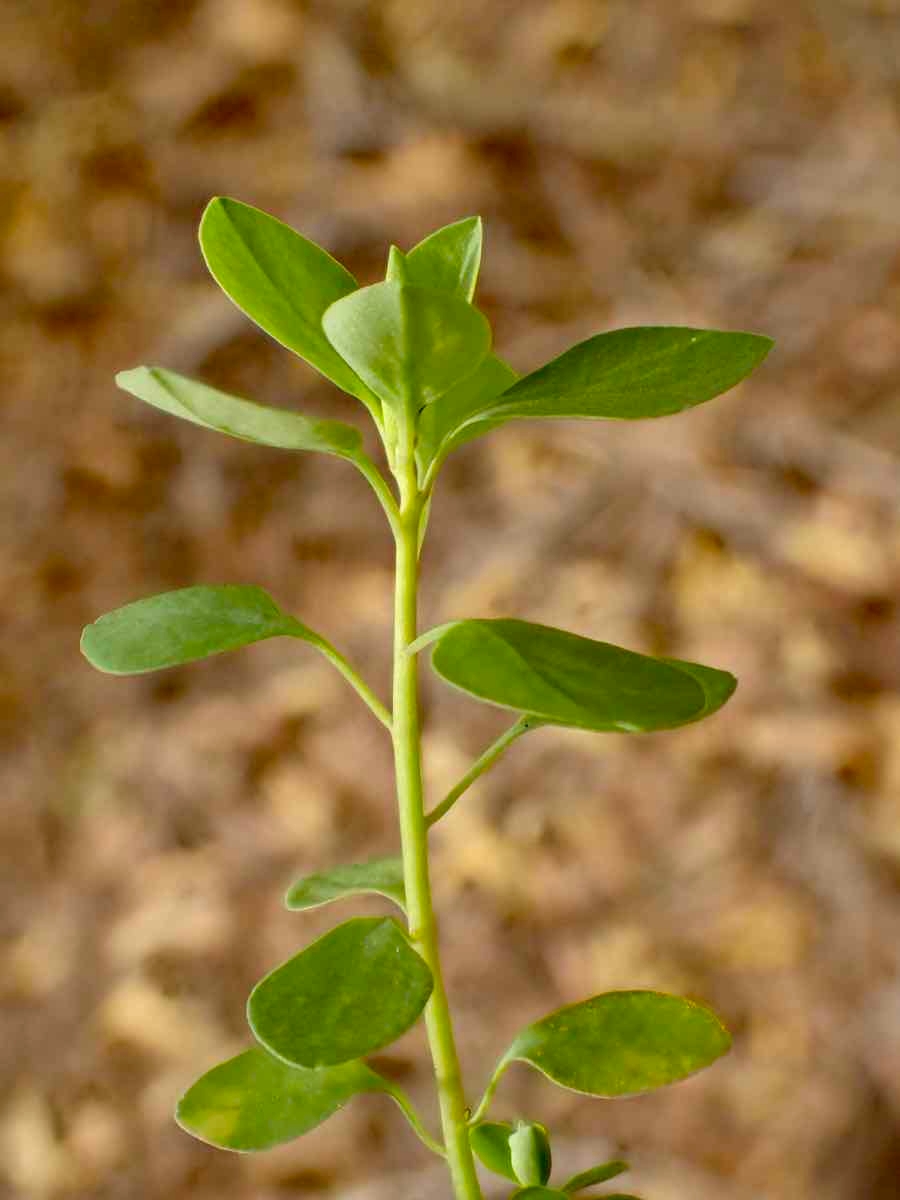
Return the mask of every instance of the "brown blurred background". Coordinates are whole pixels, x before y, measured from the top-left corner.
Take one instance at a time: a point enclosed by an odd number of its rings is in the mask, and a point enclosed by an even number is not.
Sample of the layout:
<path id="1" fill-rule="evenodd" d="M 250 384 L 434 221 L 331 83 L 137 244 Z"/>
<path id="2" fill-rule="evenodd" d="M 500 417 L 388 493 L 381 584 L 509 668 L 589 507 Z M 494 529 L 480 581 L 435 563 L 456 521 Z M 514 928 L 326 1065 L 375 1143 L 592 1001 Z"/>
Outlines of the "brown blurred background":
<path id="1" fill-rule="evenodd" d="M 356 908 L 293 916 L 279 906 L 284 885 L 305 871 L 394 849 L 388 741 L 345 685 L 304 648 L 271 644 L 163 675 L 122 681 L 94 674 L 77 654 L 79 627 L 99 613 L 146 594 L 198 582 L 258 582 L 349 653 L 386 690 L 391 554 L 377 507 L 351 468 L 331 460 L 268 452 L 173 421 L 114 389 L 116 369 L 155 361 L 266 401 L 352 421 L 365 413 L 239 316 L 206 276 L 194 235 L 206 199 L 227 193 L 287 218 L 370 282 L 380 277 L 389 241 L 408 247 L 436 225 L 480 211 L 488 229 L 480 295 L 503 355 L 525 371 L 594 331 L 635 323 L 698 324 L 771 333 L 779 348 L 749 384 L 693 414 L 640 424 L 516 425 L 469 446 L 445 467 L 432 522 L 422 625 L 459 615 L 519 615 L 642 649 L 710 661 L 740 675 L 738 696 L 716 720 L 676 733 L 637 738 L 542 731 L 523 741 L 434 834 L 434 871 L 450 989 L 473 1093 L 516 1029 L 555 1006 L 610 987 L 657 986 L 707 998 L 737 1034 L 731 1057 L 681 1088 L 614 1104 L 564 1094 L 520 1067 L 504 1083 L 496 1113 L 541 1118 L 557 1132 L 562 1170 L 623 1150 L 636 1166 L 627 1187 L 653 1200 L 887 1200 L 900 1194 L 900 471 L 900 2 L 893 0 L 186 0 L 4 0 L 0 12 L 0 117 L 3 434 L 0 450 L 2 809 L 0 1195 L 18 1200 L 229 1200 L 446 1198 L 445 1181 L 387 1101 L 365 1097 L 296 1145 L 256 1158 L 230 1156 L 194 1143 L 170 1121 L 174 1098 L 200 1071 L 245 1044 L 244 996 L 263 972 Z M 437 798 L 506 720 L 426 680 L 428 775 Z M 417 1029 L 381 1062 L 428 1106 L 428 1067 Z"/>

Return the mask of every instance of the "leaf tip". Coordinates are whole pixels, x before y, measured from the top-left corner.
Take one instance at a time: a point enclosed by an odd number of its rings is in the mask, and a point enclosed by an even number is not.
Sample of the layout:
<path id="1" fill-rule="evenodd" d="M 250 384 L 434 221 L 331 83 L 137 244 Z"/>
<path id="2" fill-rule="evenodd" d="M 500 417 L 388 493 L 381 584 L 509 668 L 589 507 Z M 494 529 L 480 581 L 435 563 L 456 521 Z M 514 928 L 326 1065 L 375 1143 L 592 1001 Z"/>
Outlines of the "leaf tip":
<path id="1" fill-rule="evenodd" d="M 79 642 L 79 649 L 81 654 L 91 667 L 105 674 L 119 674 L 123 673 L 113 670 L 94 644 L 94 638 L 97 630 L 98 622 L 92 622 L 83 628 Z"/>
<path id="2" fill-rule="evenodd" d="M 139 379 L 146 377 L 147 375 L 154 376 L 154 369 L 145 365 L 140 365 L 135 367 L 122 370 L 117 372 L 114 376 L 114 382 L 117 387 L 122 390 L 133 394 L 133 389 Z"/>
<path id="3" fill-rule="evenodd" d="M 207 235 L 213 232 L 216 221 L 220 218 L 227 218 L 229 208 L 244 207 L 240 202 L 224 196 L 214 196 L 207 203 L 201 216 L 198 227 L 198 240 L 205 259 L 207 254 Z"/>
<path id="4" fill-rule="evenodd" d="M 202 244 L 204 229 L 208 221 L 213 218 L 218 211 L 224 209 L 226 198 L 221 196 L 212 196 L 205 206 L 200 219 L 198 230 L 201 242 Z"/>
<path id="5" fill-rule="evenodd" d="M 762 362 L 776 346 L 776 342 L 774 338 L 763 334 L 752 333 L 747 335 L 753 339 L 758 351 L 759 357 L 758 361 Z"/>
<path id="6" fill-rule="evenodd" d="M 80 636 L 79 645 L 80 654 L 93 664 L 90 653 L 90 637 L 93 624 L 89 624 L 83 628 Z"/>
<path id="7" fill-rule="evenodd" d="M 224 196 L 216 195 L 209 199 L 202 214 L 200 223 L 202 227 L 204 221 L 206 220 L 216 212 L 227 207 L 229 203 L 229 198 Z"/>

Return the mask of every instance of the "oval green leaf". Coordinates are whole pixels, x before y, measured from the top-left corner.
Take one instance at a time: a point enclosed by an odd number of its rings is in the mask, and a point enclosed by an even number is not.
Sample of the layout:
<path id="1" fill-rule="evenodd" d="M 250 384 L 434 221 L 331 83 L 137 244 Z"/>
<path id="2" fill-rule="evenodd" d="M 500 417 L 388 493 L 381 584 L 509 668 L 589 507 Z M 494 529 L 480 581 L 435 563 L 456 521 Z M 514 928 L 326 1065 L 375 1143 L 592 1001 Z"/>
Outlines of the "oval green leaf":
<path id="1" fill-rule="evenodd" d="M 362 442 L 360 432 L 350 425 L 333 421 L 311 420 L 299 414 L 250 402 L 163 368 L 141 366 L 116 374 L 117 386 L 156 408 L 206 428 L 248 441 L 283 449 L 316 451 L 353 460 L 360 455 Z"/>
<path id="2" fill-rule="evenodd" d="M 532 1186 L 546 1184 L 550 1176 L 552 1167 L 552 1156 L 548 1133 L 544 1126 L 532 1122 L 520 1121 L 509 1138 L 510 1157 L 513 1169 L 519 1183 Z"/>
<path id="3" fill-rule="evenodd" d="M 470 1129 L 470 1143 L 475 1154 L 488 1170 L 515 1183 L 520 1182 L 513 1168 L 509 1140 L 514 1130 L 512 1124 L 504 1122 L 481 1122 Z"/>
<path id="4" fill-rule="evenodd" d="M 436 459 L 443 460 L 452 449 L 466 439 L 454 432 L 462 427 L 465 434 L 465 423 L 469 416 L 478 412 L 512 385 L 518 377 L 511 367 L 494 354 L 488 354 L 472 375 L 451 389 L 437 401 L 422 412 L 419 420 L 416 453 L 420 469 L 424 474 Z"/>
<path id="5" fill-rule="evenodd" d="M 627 1163 L 621 1160 L 612 1160 L 572 1176 L 563 1186 L 563 1191 L 567 1193 L 573 1193 L 593 1185 L 606 1182 L 627 1171 L 629 1167 Z"/>
<path id="6" fill-rule="evenodd" d="M 480 217 L 469 217 L 446 226 L 430 234 L 405 254 L 405 282 L 419 286 L 449 293 L 469 302 L 473 297 L 480 267 L 483 241 L 483 225 Z"/>
<path id="7" fill-rule="evenodd" d="M 328 871 L 307 876 L 292 885 L 285 896 L 285 904 L 288 909 L 299 911 L 315 908 L 348 896 L 370 893 L 382 895 L 397 904 L 401 909 L 405 909 L 404 873 L 402 859 L 394 856 L 358 864 L 337 866 Z"/>
<path id="8" fill-rule="evenodd" d="M 475 619 L 451 623 L 421 637 L 414 646 L 419 649 L 433 639 L 432 664 L 437 674 L 453 685 L 482 700 L 557 724 L 596 731 L 643 732 L 673 728 L 708 715 L 726 701 L 736 686 L 735 678 L 726 672 L 671 660 L 654 659 L 607 643 L 592 640 L 554 628 L 512 619 Z"/>
<path id="9" fill-rule="evenodd" d="M 754 370 L 765 358 L 774 344 L 768 337 L 742 332 L 727 332 L 677 327 L 632 327 L 593 336 L 515 383 L 497 401 L 489 403 L 480 414 L 471 414 L 457 432 L 456 443 L 467 441 L 509 421 L 530 418 L 586 418 L 625 419 L 654 418 L 679 412 L 707 401 L 729 390 Z"/>
<path id="10" fill-rule="evenodd" d="M 255 586 L 223 585 L 184 588 L 133 602 L 103 616 L 83 630 L 80 650 L 93 666 L 104 672 L 121 675 L 137 674 L 186 663 L 276 636 L 291 636 L 315 643 L 318 637 L 294 618 L 282 612 L 266 592 Z"/>
<path id="11" fill-rule="evenodd" d="M 412 948 L 395 921 L 389 918 L 355 918 L 332 930 L 295 957 L 274 970 L 255 987 L 248 1001 L 248 1020 L 255 1036 L 265 1048 L 290 1065 L 317 1067 L 346 1062 L 381 1049 L 410 1028 L 422 1011 L 432 990 L 432 976 L 426 963 Z"/>
<path id="12" fill-rule="evenodd" d="M 223 1149 L 242 1152 L 262 1151 L 297 1138 L 323 1122 L 355 1095 L 368 1092 L 390 1092 L 390 1085 L 360 1061 L 312 1070 L 288 1066 L 259 1048 L 253 1048 L 217 1066 L 197 1080 L 182 1097 L 176 1109 L 176 1120 L 185 1131 L 205 1142 Z"/>
<path id="13" fill-rule="evenodd" d="M 322 317 L 329 305 L 359 288 L 356 279 L 327 252 L 279 220 L 251 206 L 232 199 L 218 197 L 209 202 L 200 224 L 200 245 L 209 270 L 223 291 L 251 320 L 287 348 L 297 354 L 342 389 L 362 400 L 377 418 L 380 412 L 377 401 L 327 340 L 322 329 Z"/>
<path id="14" fill-rule="evenodd" d="M 623 991 L 606 993 L 559 1010 L 519 1033 L 502 1062 L 522 1061 L 530 1064 L 558 1085 L 577 1092 L 608 1098 L 641 1094 L 684 1079 L 715 1061 L 730 1048 L 730 1036 L 715 1014 L 696 1002 L 654 991 Z"/>
<path id="15" fill-rule="evenodd" d="M 323 317 L 323 329 L 334 348 L 380 399 L 398 414 L 417 411 L 472 374 L 490 349 L 491 330 L 484 316 L 463 300 L 450 294 L 388 281 L 358 290 L 331 305 Z"/>

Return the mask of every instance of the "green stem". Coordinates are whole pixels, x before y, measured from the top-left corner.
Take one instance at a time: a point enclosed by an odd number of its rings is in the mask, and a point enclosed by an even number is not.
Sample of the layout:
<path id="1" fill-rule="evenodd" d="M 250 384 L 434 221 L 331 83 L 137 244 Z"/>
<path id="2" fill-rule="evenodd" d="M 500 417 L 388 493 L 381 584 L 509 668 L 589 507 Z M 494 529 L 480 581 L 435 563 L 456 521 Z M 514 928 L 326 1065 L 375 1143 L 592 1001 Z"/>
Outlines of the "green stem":
<path id="1" fill-rule="evenodd" d="M 446 814 L 456 802 L 480 776 L 487 772 L 501 756 L 509 745 L 538 723 L 535 719 L 522 716 L 503 734 L 475 761 L 470 769 L 448 793 L 442 801 L 426 815 L 426 825 L 429 829 Z"/>
<path id="2" fill-rule="evenodd" d="M 483 1200 L 468 1139 L 467 1110 L 440 961 L 435 918 L 431 898 L 421 767 L 417 658 L 405 652 L 417 634 L 418 538 L 422 499 L 416 487 L 415 468 L 408 439 L 398 471 L 402 499 L 396 539 L 395 632 L 394 644 L 393 737 L 406 896 L 411 937 L 431 971 L 435 984 L 424 1014 L 436 1079 L 446 1154 L 456 1200 Z"/>

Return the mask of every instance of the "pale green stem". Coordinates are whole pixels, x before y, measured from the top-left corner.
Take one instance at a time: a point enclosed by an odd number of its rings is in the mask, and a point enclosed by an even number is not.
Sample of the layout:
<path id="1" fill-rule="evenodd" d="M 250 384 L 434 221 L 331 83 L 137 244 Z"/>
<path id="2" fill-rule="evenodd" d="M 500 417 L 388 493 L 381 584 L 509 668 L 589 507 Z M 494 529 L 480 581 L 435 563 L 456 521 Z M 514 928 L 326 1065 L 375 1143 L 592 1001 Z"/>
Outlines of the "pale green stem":
<path id="1" fill-rule="evenodd" d="M 506 731 L 475 761 L 470 769 L 448 793 L 442 801 L 426 815 L 426 826 L 429 828 L 442 818 L 477 779 L 489 770 L 511 744 L 531 728 L 539 723 L 536 719 L 523 716 Z"/>
<path id="2" fill-rule="evenodd" d="M 304 639 L 312 644 L 339 672 L 350 684 L 367 705 L 378 720 L 391 732 L 392 726 L 392 718 L 389 711 L 346 658 L 329 642 L 319 634 L 310 635 L 309 631 L 305 631 Z"/>
<path id="3" fill-rule="evenodd" d="M 398 471 L 402 499 L 399 524 L 396 534 L 396 559 L 393 724 L 396 778 L 410 936 L 431 971 L 434 986 L 424 1014 L 437 1085 L 445 1149 L 456 1200 L 483 1200 L 468 1139 L 467 1110 L 440 962 L 435 919 L 431 897 L 422 780 L 416 656 L 405 652 L 417 633 L 418 538 L 422 499 L 417 489 L 411 442 L 409 436 L 401 449 Z"/>

